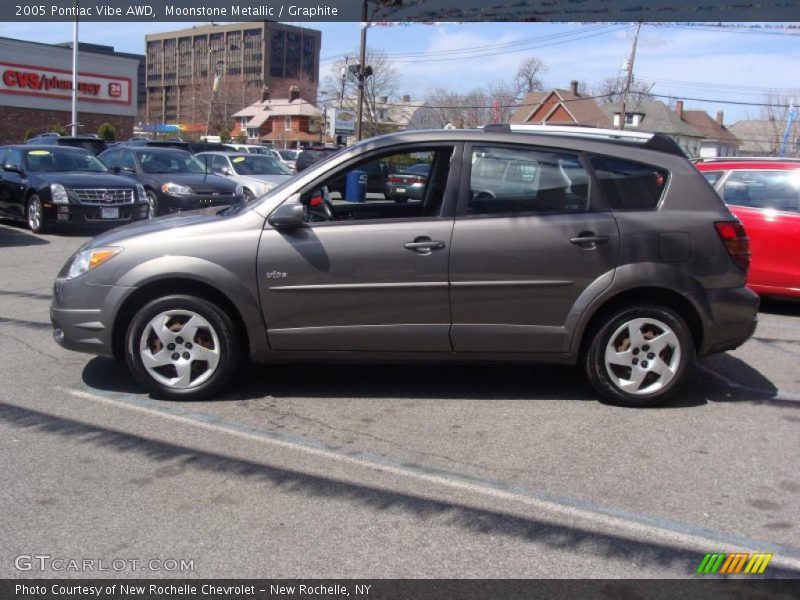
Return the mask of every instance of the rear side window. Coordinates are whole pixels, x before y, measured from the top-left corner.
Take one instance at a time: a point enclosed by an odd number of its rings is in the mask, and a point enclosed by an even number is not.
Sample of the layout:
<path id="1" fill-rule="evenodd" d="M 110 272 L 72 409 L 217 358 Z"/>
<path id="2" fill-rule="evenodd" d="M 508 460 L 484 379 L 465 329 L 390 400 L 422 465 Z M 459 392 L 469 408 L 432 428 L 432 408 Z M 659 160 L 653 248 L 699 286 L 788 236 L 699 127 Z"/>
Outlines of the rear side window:
<path id="1" fill-rule="evenodd" d="M 710 185 L 715 186 L 720 179 L 724 173 L 723 171 L 703 171 L 701 172 Z"/>
<path id="2" fill-rule="evenodd" d="M 613 157 L 593 155 L 589 159 L 604 194 L 612 209 L 631 210 L 651 210 L 656 208 L 665 190 L 669 175 L 668 171 L 654 166 Z"/>
<path id="3" fill-rule="evenodd" d="M 735 171 L 730 174 L 724 185 L 723 198 L 726 204 L 741 206 L 796 212 L 800 211 L 800 170 L 780 171 Z"/>
<path id="4" fill-rule="evenodd" d="M 589 201 L 589 178 L 577 155 L 561 151 L 504 148 L 483 146 L 473 148 L 468 213 L 474 215 L 550 212 L 575 212 L 588 210 Z"/>

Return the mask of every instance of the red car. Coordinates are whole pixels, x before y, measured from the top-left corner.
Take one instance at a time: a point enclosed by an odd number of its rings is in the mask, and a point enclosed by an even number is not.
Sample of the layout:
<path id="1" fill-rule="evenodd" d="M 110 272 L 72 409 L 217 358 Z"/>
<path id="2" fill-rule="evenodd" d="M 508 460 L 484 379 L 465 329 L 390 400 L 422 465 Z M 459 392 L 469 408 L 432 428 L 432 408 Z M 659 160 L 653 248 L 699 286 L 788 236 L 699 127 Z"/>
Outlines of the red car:
<path id="1" fill-rule="evenodd" d="M 800 298 L 800 159 L 729 157 L 724 159 L 701 160 L 695 164 L 744 226 L 749 238 L 752 256 L 747 285 L 762 296 Z"/>

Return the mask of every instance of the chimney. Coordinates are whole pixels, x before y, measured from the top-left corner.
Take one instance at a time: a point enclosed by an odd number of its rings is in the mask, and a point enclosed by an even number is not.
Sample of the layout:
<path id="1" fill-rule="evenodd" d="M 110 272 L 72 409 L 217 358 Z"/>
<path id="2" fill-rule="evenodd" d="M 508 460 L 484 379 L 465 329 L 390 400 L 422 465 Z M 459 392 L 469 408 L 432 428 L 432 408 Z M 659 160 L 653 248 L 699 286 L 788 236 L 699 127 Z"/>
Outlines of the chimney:
<path id="1" fill-rule="evenodd" d="M 388 102 L 388 96 L 384 95 L 385 96 L 380 96 L 380 100 L 379 98 L 381 104 L 387 104 Z"/>
<path id="2" fill-rule="evenodd" d="M 679 119 L 683 120 L 683 101 L 681 100 L 677 100 L 675 106 L 675 111 Z"/>
<path id="3" fill-rule="evenodd" d="M 271 95 L 270 89 L 267 85 L 262 88 L 261 100 L 262 102 L 266 102 L 270 100 L 270 93 Z"/>
<path id="4" fill-rule="evenodd" d="M 578 91 L 578 81 L 576 80 L 571 80 L 570 85 L 571 91 L 573 95 L 578 96 L 580 95 Z"/>
<path id="5" fill-rule="evenodd" d="M 719 125 L 723 127 L 724 119 L 723 111 L 718 111 L 716 116 L 716 120 Z"/>
<path id="6" fill-rule="evenodd" d="M 409 103 L 410 101 L 410 95 L 406 95 L 403 95 L 402 99 L 403 103 Z"/>
<path id="7" fill-rule="evenodd" d="M 291 85 L 289 89 L 289 101 L 291 102 L 296 100 L 300 98 L 300 94 L 299 87 L 295 85 Z"/>

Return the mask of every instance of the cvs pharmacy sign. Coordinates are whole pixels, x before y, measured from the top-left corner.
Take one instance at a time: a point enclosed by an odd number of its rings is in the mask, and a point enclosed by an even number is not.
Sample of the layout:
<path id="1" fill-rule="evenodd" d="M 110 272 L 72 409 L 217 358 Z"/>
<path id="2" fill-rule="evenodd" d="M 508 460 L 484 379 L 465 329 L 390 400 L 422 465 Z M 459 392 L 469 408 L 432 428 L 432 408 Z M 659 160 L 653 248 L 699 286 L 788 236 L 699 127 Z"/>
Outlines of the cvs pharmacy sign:
<path id="1" fill-rule="evenodd" d="M 70 100 L 72 92 L 72 71 L 34 66 L 13 64 L 0 62 L 0 93 L 47 97 L 48 98 Z M 107 103 L 131 105 L 131 78 L 79 72 L 77 89 L 79 100 L 84 102 Z"/>

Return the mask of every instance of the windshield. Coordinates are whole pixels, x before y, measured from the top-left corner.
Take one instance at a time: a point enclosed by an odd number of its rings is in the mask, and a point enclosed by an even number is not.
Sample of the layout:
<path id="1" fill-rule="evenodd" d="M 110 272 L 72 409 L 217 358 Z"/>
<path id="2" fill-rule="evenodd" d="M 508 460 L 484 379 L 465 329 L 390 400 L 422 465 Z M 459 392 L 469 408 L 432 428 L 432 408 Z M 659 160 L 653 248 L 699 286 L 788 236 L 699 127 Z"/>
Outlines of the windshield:
<path id="1" fill-rule="evenodd" d="M 179 150 L 169 151 L 160 150 L 158 151 L 152 151 L 142 150 L 137 153 L 141 163 L 143 171 L 150 174 L 169 173 L 205 173 L 206 170 L 203 164 L 189 152 Z"/>
<path id="2" fill-rule="evenodd" d="M 66 172 L 70 171 L 81 172 L 108 172 L 107 167 L 92 154 L 87 152 L 54 149 L 50 150 L 30 150 L 25 153 L 25 162 L 26 170 L 33 172 Z"/>
<path id="3" fill-rule="evenodd" d="M 274 158 L 262 155 L 252 154 L 253 155 L 231 157 L 232 166 L 238 175 L 293 175 L 291 169 L 281 162 Z"/>

